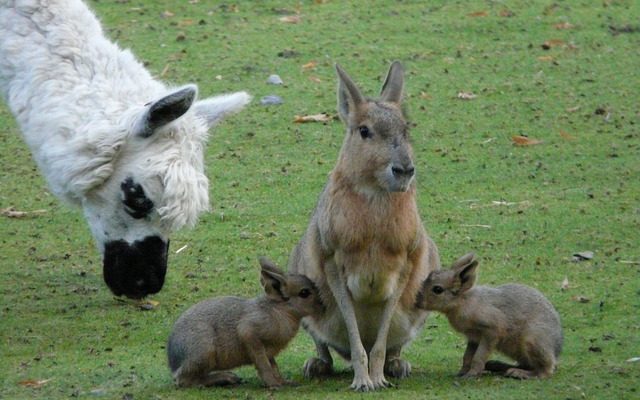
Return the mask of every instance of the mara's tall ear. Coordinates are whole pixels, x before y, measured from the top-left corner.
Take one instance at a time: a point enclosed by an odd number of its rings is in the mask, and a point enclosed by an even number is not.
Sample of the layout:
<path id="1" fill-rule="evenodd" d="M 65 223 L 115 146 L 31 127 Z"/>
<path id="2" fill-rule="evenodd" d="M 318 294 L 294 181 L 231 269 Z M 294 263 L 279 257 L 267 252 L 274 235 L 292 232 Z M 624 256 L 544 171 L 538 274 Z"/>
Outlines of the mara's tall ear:
<path id="1" fill-rule="evenodd" d="M 240 111 L 243 108 L 251 101 L 251 96 L 245 92 L 238 92 L 234 93 L 217 96 L 197 101 L 194 105 L 195 114 L 204 119 L 209 127 L 211 127 L 224 118 L 226 115 Z"/>
<path id="2" fill-rule="evenodd" d="M 349 119 L 349 115 L 353 113 L 358 108 L 360 104 L 364 102 L 364 98 L 356 85 L 342 68 L 337 63 L 335 66 L 338 77 L 337 102 L 337 107 L 339 115 L 343 122 L 348 123 Z"/>
<path id="3" fill-rule="evenodd" d="M 259 257 L 259 263 L 261 267 L 262 270 L 265 271 L 264 270 L 276 273 L 280 275 L 284 275 L 285 273 L 279 268 L 277 266 L 274 262 L 267 258 L 267 257 L 263 256 Z"/>
<path id="4" fill-rule="evenodd" d="M 156 130 L 177 119 L 187 112 L 192 105 L 197 95 L 197 87 L 194 85 L 188 85 L 177 90 L 150 104 L 138 123 L 137 132 L 141 137 L 146 138 L 151 136 Z"/>
<path id="5" fill-rule="evenodd" d="M 475 284 L 476 278 L 476 271 L 478 266 L 478 262 L 474 253 L 469 253 L 459 259 L 453 264 L 452 269 L 454 271 L 457 289 L 460 293 L 470 289 Z"/>
<path id="6" fill-rule="evenodd" d="M 266 269 L 262 269 L 261 274 L 261 282 L 268 297 L 278 300 L 288 300 L 288 296 L 286 294 L 286 280 L 285 276 L 279 273 L 271 271 Z"/>
<path id="7" fill-rule="evenodd" d="M 400 104 L 403 98 L 404 82 L 404 69 L 401 63 L 395 60 L 391 65 L 387 74 L 387 76 L 381 90 L 380 96 L 382 101 Z"/>

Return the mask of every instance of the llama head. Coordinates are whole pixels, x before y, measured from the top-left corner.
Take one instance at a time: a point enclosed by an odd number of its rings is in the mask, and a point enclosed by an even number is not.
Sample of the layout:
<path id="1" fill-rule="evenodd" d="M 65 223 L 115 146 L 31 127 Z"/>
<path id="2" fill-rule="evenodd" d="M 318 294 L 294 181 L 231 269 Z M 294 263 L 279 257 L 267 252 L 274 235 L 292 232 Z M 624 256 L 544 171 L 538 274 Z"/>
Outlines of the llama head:
<path id="1" fill-rule="evenodd" d="M 415 170 L 412 158 L 412 152 L 409 140 L 408 125 L 402 109 L 402 102 L 404 82 L 403 66 L 398 62 L 394 62 L 390 67 L 381 91 L 380 98 L 373 100 L 364 97 L 357 86 L 340 66 L 336 65 L 338 77 L 338 113 L 347 127 L 347 134 L 340 154 L 339 167 L 352 182 L 357 189 L 367 192 L 404 192 L 409 189 L 413 180 Z"/>
<path id="2" fill-rule="evenodd" d="M 208 129 L 226 114 L 241 109 L 251 98 L 243 92 L 195 101 L 197 91 L 195 86 L 190 85 L 171 92 L 145 105 L 128 110 L 119 129 L 121 137 L 117 144 L 109 146 L 110 155 L 103 155 L 108 161 L 94 170 L 94 180 L 85 179 L 82 201 L 84 212 L 98 246 L 103 255 L 103 271 L 105 281 L 114 294 L 137 298 L 157 292 L 162 288 L 167 266 L 169 234 L 185 226 L 193 226 L 202 212 L 208 209 L 208 180 L 204 174 L 203 152 Z"/>

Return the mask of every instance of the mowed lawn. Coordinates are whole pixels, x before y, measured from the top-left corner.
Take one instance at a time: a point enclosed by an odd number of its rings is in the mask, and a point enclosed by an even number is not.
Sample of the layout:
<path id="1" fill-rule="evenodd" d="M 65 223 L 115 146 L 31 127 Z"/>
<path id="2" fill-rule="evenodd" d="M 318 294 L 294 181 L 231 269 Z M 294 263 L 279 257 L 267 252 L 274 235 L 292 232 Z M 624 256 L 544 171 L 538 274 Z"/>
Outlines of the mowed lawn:
<path id="1" fill-rule="evenodd" d="M 107 35 L 142 59 L 155 76 L 173 84 L 198 83 L 202 96 L 244 89 L 254 94 L 253 104 L 212 131 L 206 155 L 207 173 L 211 181 L 212 209 L 195 228 L 172 236 L 169 268 L 164 289 L 151 299 L 159 303 L 151 311 L 113 297 L 103 282 L 101 260 L 80 210 L 69 208 L 52 196 L 35 165 L 6 104 L 0 104 L 0 208 L 32 212 L 21 219 L 0 215 L 0 399 L 106 398 L 111 399 L 395 398 L 500 399 L 631 399 L 640 397 L 640 47 L 640 3 L 632 0 L 503 2 L 481 1 L 185 1 L 89 1 L 100 18 Z M 347 389 L 353 376 L 344 360 L 337 361 L 338 374 L 332 379 L 305 381 L 300 371 L 304 361 L 315 353 L 312 341 L 303 331 L 278 358 L 283 374 L 301 384 L 274 392 L 264 389 L 251 366 L 238 370 L 246 383 L 233 389 L 175 389 L 166 362 L 165 343 L 174 320 L 189 306 L 205 298 L 222 295 L 259 296 L 258 255 L 267 255 L 282 265 L 304 231 L 318 195 L 334 163 L 345 132 L 337 118 L 326 123 L 294 124 L 295 115 L 335 114 L 335 62 L 340 63 L 368 95 L 377 95 L 391 60 L 402 60 L 406 69 L 406 99 L 416 164 L 420 211 L 428 231 L 438 245 L 444 266 L 471 250 L 481 259 L 479 283 L 493 285 L 515 281 L 541 289 L 557 308 L 563 320 L 565 344 L 557 373 L 548 380 L 519 381 L 491 376 L 470 380 L 455 379 L 466 343 L 441 316 L 432 315 L 418 337 L 403 352 L 413 366 L 412 376 L 388 390 L 358 395 Z M 282 105 L 263 106 L 259 100 L 268 94 L 282 97 Z M 265 83 L 270 74 L 279 74 L 285 85 L 276 86 Z M 591 260 L 572 261 L 577 252 L 593 252 Z"/>

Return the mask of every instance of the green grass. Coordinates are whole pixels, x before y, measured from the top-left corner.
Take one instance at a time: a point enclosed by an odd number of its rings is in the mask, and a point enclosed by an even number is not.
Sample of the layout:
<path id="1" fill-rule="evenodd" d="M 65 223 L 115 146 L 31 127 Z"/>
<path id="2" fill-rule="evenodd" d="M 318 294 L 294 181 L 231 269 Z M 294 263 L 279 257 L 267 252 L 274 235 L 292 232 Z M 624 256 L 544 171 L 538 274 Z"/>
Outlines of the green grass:
<path id="1" fill-rule="evenodd" d="M 510 2 L 506 3 L 487 1 L 422 1 L 328 2 L 243 1 L 214 5 L 206 1 L 101 1 L 90 3 L 103 22 L 106 33 L 147 63 L 151 72 L 172 83 L 198 82 L 202 96 L 245 88 L 256 97 L 251 107 L 213 130 L 206 157 L 213 209 L 194 229 L 174 235 L 172 254 L 165 288 L 153 298 L 161 303 L 154 311 L 143 311 L 114 299 L 102 281 L 101 262 L 81 212 L 63 205 L 49 193 L 6 106 L 0 104 L 0 208 L 14 206 L 20 210 L 47 209 L 45 214 L 23 219 L 0 218 L 0 352 L 2 359 L 0 398 L 132 398 L 136 399 L 265 398 L 417 398 L 619 399 L 640 397 L 640 364 L 625 361 L 640 356 L 640 117 L 638 105 L 640 52 L 640 3 L 631 0 Z M 248 383 L 234 389 L 178 390 L 173 386 L 165 359 L 165 342 L 174 320 L 188 306 L 207 297 L 230 294 L 255 297 L 259 292 L 257 255 L 265 254 L 282 264 L 301 235 L 342 142 L 343 128 L 340 123 L 295 125 L 294 114 L 335 113 L 335 62 L 340 62 L 368 94 L 376 94 L 391 59 L 403 60 L 407 71 L 407 103 L 414 127 L 411 133 L 417 162 L 420 210 L 446 264 L 467 251 L 475 251 L 481 259 L 481 284 L 519 282 L 540 288 L 556 306 L 562 316 L 566 340 L 558 373 L 548 380 L 523 382 L 493 377 L 461 382 L 453 377 L 460 364 L 465 344 L 441 316 L 432 316 L 417 339 L 404 352 L 415 368 L 413 376 L 389 390 L 360 396 L 347 390 L 352 378 L 344 362 L 337 363 L 343 374 L 326 381 L 302 381 L 301 365 L 314 352 L 310 339 L 303 332 L 278 359 L 284 374 L 302 384 L 274 394 L 262 388 L 252 367 L 239 370 Z M 544 142 L 536 147 L 513 147 L 511 136 L 524 134 Z M 258 99 L 267 94 L 281 95 L 286 103 L 275 107 L 260 106 Z M 585 250 L 595 251 L 593 261 L 571 263 L 572 253 Z M 265 84 L 267 76 L 277 72 L 286 83 L 281 88 Z M 300 11 L 300 24 L 283 24 L 278 17 Z M 455 98 L 460 90 L 474 92 L 478 97 L 468 101 Z M 38 389 L 19 382 L 50 379 Z M 554 38 L 563 42 L 544 51 L 543 43 Z M 610 27 L 628 27 L 633 31 L 617 34 Z M 318 64 L 311 72 L 301 67 L 312 60 Z M 555 24 L 570 22 L 572 29 L 558 30 Z M 567 291 L 559 290 L 565 276 L 571 285 Z M 494 200 L 516 204 L 496 206 Z M 166 9 L 175 15 L 160 17 Z"/>

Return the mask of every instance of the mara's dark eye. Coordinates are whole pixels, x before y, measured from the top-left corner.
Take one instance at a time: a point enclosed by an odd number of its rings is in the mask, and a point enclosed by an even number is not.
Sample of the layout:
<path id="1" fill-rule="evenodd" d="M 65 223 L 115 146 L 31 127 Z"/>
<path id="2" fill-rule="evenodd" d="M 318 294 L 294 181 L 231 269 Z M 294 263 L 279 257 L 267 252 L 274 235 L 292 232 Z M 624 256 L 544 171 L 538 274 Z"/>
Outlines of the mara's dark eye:
<path id="1" fill-rule="evenodd" d="M 432 292 L 437 295 L 442 294 L 444 291 L 443 287 L 437 285 L 432 288 Z"/>
<path id="2" fill-rule="evenodd" d="M 146 217 L 153 208 L 154 206 L 153 202 L 147 198 L 141 185 L 134 182 L 132 178 L 128 177 L 121 184 L 121 188 L 123 197 L 122 202 L 125 206 L 125 210 L 132 218 L 139 219 Z"/>
<path id="3" fill-rule="evenodd" d="M 358 130 L 360 134 L 363 139 L 370 138 L 372 135 L 368 127 L 366 126 L 360 126 L 359 125 Z"/>
<path id="4" fill-rule="evenodd" d="M 305 288 L 299 292 L 298 296 L 302 298 L 306 298 L 310 296 L 311 295 L 311 291 L 309 289 Z"/>

